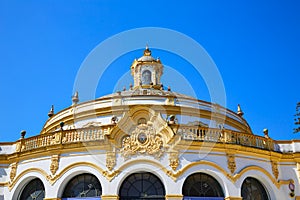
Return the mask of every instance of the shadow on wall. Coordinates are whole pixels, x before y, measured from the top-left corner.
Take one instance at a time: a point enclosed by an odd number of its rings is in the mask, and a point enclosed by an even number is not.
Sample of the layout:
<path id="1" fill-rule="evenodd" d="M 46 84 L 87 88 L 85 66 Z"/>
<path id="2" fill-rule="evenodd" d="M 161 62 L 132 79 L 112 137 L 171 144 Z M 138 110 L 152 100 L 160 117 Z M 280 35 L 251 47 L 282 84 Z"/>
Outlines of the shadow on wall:
<path id="1" fill-rule="evenodd" d="M 0 195 L 0 200 L 4 200 L 4 195 Z"/>
<path id="2" fill-rule="evenodd" d="M 7 176 L 7 175 L 6 171 L 2 168 L 0 168 L 0 177 Z M 0 199 L 1 200 L 1 197 Z"/>

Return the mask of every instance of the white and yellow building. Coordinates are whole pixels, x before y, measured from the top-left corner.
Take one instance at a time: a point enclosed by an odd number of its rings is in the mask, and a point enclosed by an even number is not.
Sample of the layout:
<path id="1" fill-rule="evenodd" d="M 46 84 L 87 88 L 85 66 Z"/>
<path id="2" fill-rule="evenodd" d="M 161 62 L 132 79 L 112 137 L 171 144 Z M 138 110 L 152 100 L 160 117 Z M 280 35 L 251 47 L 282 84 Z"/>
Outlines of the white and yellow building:
<path id="1" fill-rule="evenodd" d="M 216 104 L 200 100 L 174 92 L 169 89 L 164 90 L 160 80 L 163 73 L 163 66 L 160 60 L 152 58 L 150 49 L 146 48 L 142 57 L 134 61 L 131 68 L 134 84 L 129 89 L 86 102 L 79 103 L 78 94 L 73 97 L 73 105 L 55 114 L 49 112 L 49 118 L 38 136 L 24 138 L 25 131 L 17 142 L 0 142 L 0 200 L 77 200 L 81 199 L 124 200 L 158 200 L 162 199 L 175 200 L 183 199 L 188 200 L 216 200 L 220 199 L 233 200 L 279 200 L 300 199 L 299 173 L 300 169 L 300 141 L 276 141 L 270 138 L 266 129 L 264 137 L 254 135 L 240 108 L 237 113 Z"/>

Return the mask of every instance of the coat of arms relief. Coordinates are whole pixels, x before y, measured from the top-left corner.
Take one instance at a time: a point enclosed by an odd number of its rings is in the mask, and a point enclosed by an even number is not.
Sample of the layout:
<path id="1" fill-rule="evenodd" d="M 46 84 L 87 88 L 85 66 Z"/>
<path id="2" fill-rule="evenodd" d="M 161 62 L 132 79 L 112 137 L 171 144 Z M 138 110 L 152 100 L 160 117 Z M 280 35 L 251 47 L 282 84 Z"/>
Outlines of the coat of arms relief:
<path id="1" fill-rule="evenodd" d="M 151 155 L 155 157 L 156 158 L 160 158 L 162 155 L 164 151 L 163 146 L 163 141 L 162 137 L 158 134 L 157 134 L 155 129 L 153 126 L 152 122 L 147 121 L 149 122 L 141 124 L 140 124 L 136 126 L 136 127 L 129 136 L 123 138 L 122 143 L 122 147 L 120 151 L 121 155 L 126 159 L 127 159 L 134 155 L 138 154 Z"/>

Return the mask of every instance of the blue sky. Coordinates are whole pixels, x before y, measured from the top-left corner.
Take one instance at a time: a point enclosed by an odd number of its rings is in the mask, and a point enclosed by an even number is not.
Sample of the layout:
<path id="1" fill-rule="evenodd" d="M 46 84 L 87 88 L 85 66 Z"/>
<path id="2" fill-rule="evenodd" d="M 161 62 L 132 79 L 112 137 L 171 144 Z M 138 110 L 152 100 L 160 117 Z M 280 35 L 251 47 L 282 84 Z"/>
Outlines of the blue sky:
<path id="1" fill-rule="evenodd" d="M 21 130 L 27 130 L 27 137 L 39 134 L 46 120 L 50 106 L 54 103 L 56 112 L 70 106 L 75 78 L 81 64 L 90 52 L 100 43 L 110 37 L 123 31 L 144 27 L 159 27 L 171 29 L 187 35 L 203 46 L 218 67 L 226 89 L 227 107 L 236 111 L 236 105 L 241 104 L 245 117 L 255 134 L 262 135 L 262 129 L 268 128 L 271 137 L 278 140 L 299 139 L 300 136 L 292 133 L 296 102 L 300 101 L 299 89 L 300 57 L 300 2 L 295 0 L 281 1 L 160 1 L 115 1 L 111 0 L 101 1 L 55 1 L 51 0 L 37 1 L 18 1 L 2 0 L 0 4 L 0 98 L 1 103 L 0 128 L 0 141 L 14 141 L 19 138 Z M 142 54 L 142 49 L 121 56 L 106 71 L 104 80 L 100 81 L 96 95 L 97 97 L 114 92 L 118 87 L 116 83 L 129 69 L 132 60 Z M 166 64 L 182 73 L 192 85 L 200 99 L 209 100 L 207 89 L 200 76 L 196 79 L 186 61 L 171 53 L 153 49 L 153 55 L 160 58 Z M 144 41 L 151 46 L 152 41 Z M 113 47 L 107 51 L 115 51 Z M 177 89 L 176 83 L 172 90 Z"/>

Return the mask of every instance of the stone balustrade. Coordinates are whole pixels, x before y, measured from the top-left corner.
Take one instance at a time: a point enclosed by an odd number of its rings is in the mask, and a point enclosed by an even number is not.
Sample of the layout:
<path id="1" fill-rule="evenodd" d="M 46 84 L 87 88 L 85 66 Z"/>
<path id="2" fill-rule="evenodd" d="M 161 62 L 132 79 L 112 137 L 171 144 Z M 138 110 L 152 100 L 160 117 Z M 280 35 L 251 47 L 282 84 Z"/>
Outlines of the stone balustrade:
<path id="1" fill-rule="evenodd" d="M 183 140 L 197 141 L 214 142 L 219 143 L 234 144 L 251 147 L 267 150 L 274 151 L 280 151 L 279 144 L 278 146 L 277 142 L 271 139 L 247 133 L 243 133 L 229 130 L 225 129 L 221 129 L 202 127 L 192 126 L 178 125 L 177 135 L 178 133 Z M 105 140 L 105 135 L 109 134 L 110 130 L 114 125 L 108 125 L 108 126 L 74 129 L 53 132 L 32 137 L 24 139 L 21 139 L 16 142 L 16 152 L 22 152 L 44 147 L 61 144 L 62 145 L 66 144 L 82 142 L 103 141 Z"/>
<path id="2" fill-rule="evenodd" d="M 225 129 L 221 129 L 202 127 L 196 127 L 184 126 L 180 125 L 177 133 L 181 135 L 181 138 L 185 140 L 200 141 L 215 142 L 231 144 L 235 144 L 252 147 L 267 150 L 276 151 L 280 151 L 280 149 L 276 141 L 272 140 L 272 139 L 259 136 L 247 133 L 243 133 L 229 130 Z"/>
<path id="3" fill-rule="evenodd" d="M 20 139 L 20 140 L 16 142 L 16 152 L 22 152 L 32 150 L 39 148 L 55 145 L 62 144 L 66 144 L 82 142 L 100 141 L 105 139 L 104 135 L 109 133 L 109 131 L 113 125 L 108 125 L 108 126 L 85 128 L 65 130 L 62 130 L 45 134 L 40 135 L 24 139 Z"/>

